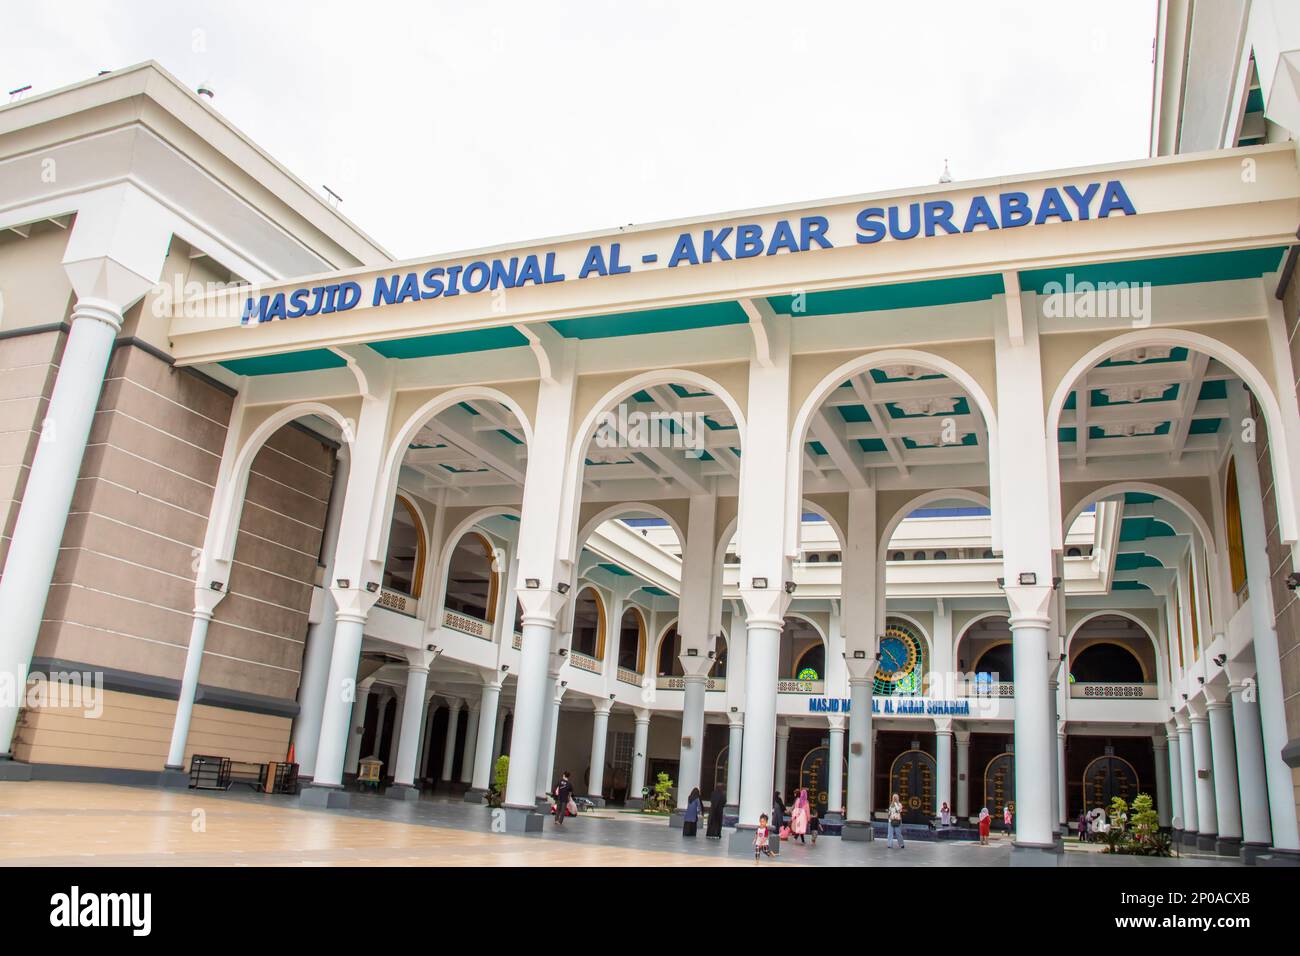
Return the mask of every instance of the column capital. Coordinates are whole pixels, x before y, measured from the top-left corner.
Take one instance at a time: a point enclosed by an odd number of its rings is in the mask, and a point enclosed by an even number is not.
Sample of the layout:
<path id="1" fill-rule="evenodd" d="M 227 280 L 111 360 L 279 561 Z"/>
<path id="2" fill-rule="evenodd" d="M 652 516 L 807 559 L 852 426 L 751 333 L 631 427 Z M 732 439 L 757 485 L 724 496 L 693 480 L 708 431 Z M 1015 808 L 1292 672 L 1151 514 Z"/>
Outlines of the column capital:
<path id="1" fill-rule="evenodd" d="M 953 732 L 955 739 L 959 746 L 968 746 L 971 738 L 971 731 L 959 728 L 955 728 Z"/>
<path id="2" fill-rule="evenodd" d="M 640 724 L 647 724 L 651 721 L 652 711 L 647 708 L 635 708 L 633 712 L 634 714 L 635 723 Z"/>
<path id="3" fill-rule="evenodd" d="M 1164 751 L 1168 749 L 1169 743 L 1167 735 L 1163 737 L 1158 735 L 1153 735 L 1152 740 L 1153 749 L 1157 751 Z"/>
<path id="4" fill-rule="evenodd" d="M 730 729 L 743 728 L 744 724 L 744 712 L 728 712 L 728 724 Z"/>
<path id="5" fill-rule="evenodd" d="M 121 331 L 123 316 L 117 305 L 110 300 L 91 298 L 79 298 L 74 306 L 71 317 L 73 321 L 84 320 L 100 322 L 108 326 L 116 334 Z"/>
<path id="6" fill-rule="evenodd" d="M 790 728 L 786 725 L 778 723 L 776 727 L 776 738 L 789 740 L 788 739 L 790 735 Z"/>
<path id="7" fill-rule="evenodd" d="M 1018 585 L 1007 584 L 1004 589 L 1009 609 L 1009 625 L 1013 630 L 1019 627 L 1041 627 L 1050 629 L 1052 625 L 1050 608 L 1055 589 L 1049 586 L 1037 585 Z"/>
<path id="8" fill-rule="evenodd" d="M 844 733 L 846 726 L 846 719 L 844 715 L 840 714 L 832 714 L 826 716 L 829 733 Z"/>
<path id="9" fill-rule="evenodd" d="M 614 700 L 597 698 L 593 702 L 593 714 L 607 718 L 612 710 L 614 704 Z"/>

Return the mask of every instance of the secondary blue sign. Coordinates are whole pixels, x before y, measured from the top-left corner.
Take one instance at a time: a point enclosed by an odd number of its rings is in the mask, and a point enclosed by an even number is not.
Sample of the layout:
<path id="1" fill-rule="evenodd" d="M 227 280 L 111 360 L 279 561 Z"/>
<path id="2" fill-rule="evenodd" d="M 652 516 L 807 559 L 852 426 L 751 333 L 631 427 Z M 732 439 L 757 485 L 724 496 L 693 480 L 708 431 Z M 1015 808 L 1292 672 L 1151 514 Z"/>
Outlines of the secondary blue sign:
<path id="1" fill-rule="evenodd" d="M 561 271 L 554 251 L 474 261 L 376 277 L 368 291 L 353 280 L 247 298 L 241 314 L 241 324 L 246 325 L 350 311 L 365 299 L 374 307 L 634 272 L 620 241 L 591 244 L 576 273 Z M 961 211 L 947 198 L 865 207 L 856 214 L 853 242 L 869 246 L 887 238 L 898 240 L 991 230 L 1137 214 L 1133 204 L 1120 181 L 1046 187 L 1036 196 L 1014 190 L 988 195 L 976 194 Z M 657 267 L 662 253 L 669 269 L 710 263 L 834 248 L 827 217 L 815 215 L 778 219 L 774 224 L 746 223 L 679 233 L 669 249 L 641 254 L 639 264 L 642 268 Z"/>

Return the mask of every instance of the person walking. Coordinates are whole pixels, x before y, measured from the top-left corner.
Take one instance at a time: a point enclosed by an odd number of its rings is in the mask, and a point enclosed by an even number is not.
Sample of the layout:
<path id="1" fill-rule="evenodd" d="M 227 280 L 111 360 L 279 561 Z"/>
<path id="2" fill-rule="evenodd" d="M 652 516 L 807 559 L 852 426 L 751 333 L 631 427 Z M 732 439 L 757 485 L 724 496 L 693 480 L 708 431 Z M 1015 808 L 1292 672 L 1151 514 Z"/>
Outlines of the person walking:
<path id="1" fill-rule="evenodd" d="M 980 809 L 978 821 L 979 839 L 980 845 L 989 845 L 989 840 L 991 825 L 991 818 L 987 807 Z"/>
<path id="2" fill-rule="evenodd" d="M 697 831 L 697 825 L 702 809 L 700 790 L 697 786 L 690 793 L 683 819 L 682 833 L 684 837 L 695 838 Z"/>
<path id="3" fill-rule="evenodd" d="M 905 848 L 902 829 L 902 818 L 903 808 L 898 794 L 894 793 L 888 808 L 887 837 L 887 849 L 892 848 L 895 837 L 897 837 L 900 850 Z"/>
<path id="4" fill-rule="evenodd" d="M 778 790 L 773 796 L 773 809 L 771 825 L 775 830 L 777 839 L 769 842 L 772 854 L 777 855 L 780 851 L 780 836 L 781 830 L 785 825 L 786 807 Z"/>
<path id="5" fill-rule="evenodd" d="M 1011 808 L 1009 804 L 1004 806 L 1003 818 L 1004 828 L 1008 835 L 1011 835 L 1013 827 L 1013 816 Z"/>
<path id="6" fill-rule="evenodd" d="M 814 847 L 816 844 L 818 835 L 823 832 L 821 821 L 816 804 L 811 804 L 810 809 L 808 832 L 811 837 L 811 842 Z"/>
<path id="7" fill-rule="evenodd" d="M 791 812 L 791 840 L 797 839 L 802 843 L 806 843 L 806 835 L 808 831 L 810 814 L 808 794 L 806 788 L 800 788 Z"/>
<path id="8" fill-rule="evenodd" d="M 711 797 L 706 832 L 706 839 L 721 839 L 721 833 L 723 825 L 725 801 L 725 790 L 720 785 L 716 785 Z"/>
<path id="9" fill-rule="evenodd" d="M 564 771 L 554 791 L 556 818 L 555 822 L 557 826 L 562 826 L 565 818 L 571 809 L 576 814 L 576 806 L 572 798 L 573 788 L 569 771 Z"/>

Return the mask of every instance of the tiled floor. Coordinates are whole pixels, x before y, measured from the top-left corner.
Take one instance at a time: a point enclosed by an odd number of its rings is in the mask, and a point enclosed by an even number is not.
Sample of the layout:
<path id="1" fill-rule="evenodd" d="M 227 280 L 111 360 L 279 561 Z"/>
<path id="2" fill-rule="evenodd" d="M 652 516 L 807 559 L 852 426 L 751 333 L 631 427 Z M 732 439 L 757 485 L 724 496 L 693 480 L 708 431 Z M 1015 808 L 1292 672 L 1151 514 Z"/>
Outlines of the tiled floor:
<path id="1" fill-rule="evenodd" d="M 544 834 L 523 836 L 490 832 L 489 810 L 444 798 L 426 798 L 414 804 L 357 794 L 349 811 L 302 810 L 294 798 L 233 791 L 217 794 L 92 784 L 32 782 L 0 784 L 0 865 L 257 866 L 265 865 L 642 866 L 755 865 L 751 857 L 728 855 L 725 840 L 687 839 L 663 821 L 610 810 L 569 820 L 561 830 L 548 822 Z M 961 866 L 1006 866 L 1009 860 L 1009 845 L 942 844 L 911 841 L 905 851 L 823 837 L 816 846 L 784 845 L 776 865 Z M 1113 857 L 1072 848 L 1064 861 L 1070 866 L 1163 865 L 1192 862 Z M 1195 863 L 1222 865 L 1230 862 L 1200 857 Z"/>

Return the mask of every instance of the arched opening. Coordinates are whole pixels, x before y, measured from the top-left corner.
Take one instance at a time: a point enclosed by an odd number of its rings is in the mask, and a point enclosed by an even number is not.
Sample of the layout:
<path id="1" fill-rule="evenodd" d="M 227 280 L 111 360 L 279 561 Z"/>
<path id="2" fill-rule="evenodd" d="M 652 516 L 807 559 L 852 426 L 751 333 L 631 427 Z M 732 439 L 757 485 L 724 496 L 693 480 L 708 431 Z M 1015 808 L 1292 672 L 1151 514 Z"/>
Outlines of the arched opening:
<path id="1" fill-rule="evenodd" d="M 382 586 L 384 590 L 418 599 L 421 595 L 425 571 L 426 549 L 427 545 L 423 522 L 417 509 L 408 497 L 398 494 L 390 526 Z"/>
<path id="2" fill-rule="evenodd" d="M 605 644 L 605 629 L 606 625 L 604 603 L 594 588 L 586 587 L 580 592 L 574 601 L 571 649 L 573 653 L 587 656 L 596 660 L 603 660 Z"/>
<path id="3" fill-rule="evenodd" d="M 672 624 L 660 639 L 657 657 L 657 663 L 656 676 L 667 678 L 684 676 L 684 670 L 680 662 L 681 646 L 676 624 Z"/>
<path id="4" fill-rule="evenodd" d="M 721 633 L 717 636 L 715 648 L 715 664 L 711 674 L 712 677 L 718 679 L 725 679 L 727 675 L 728 647 L 728 641 L 726 635 Z"/>
<path id="5" fill-rule="evenodd" d="M 634 607 L 628 607 L 624 612 L 620 623 L 618 668 L 640 674 L 644 673 L 645 663 L 646 627 L 644 617 L 640 610 Z"/>
<path id="6" fill-rule="evenodd" d="M 779 676 L 784 679 L 806 682 L 816 682 L 825 680 L 826 648 L 821 634 L 815 626 L 803 617 L 787 616 L 784 620 L 779 649 Z"/>
<path id="7" fill-rule="evenodd" d="M 1070 664 L 1070 676 L 1073 680 L 1084 683 L 1142 683 L 1145 679 L 1141 662 L 1131 650 L 1118 644 L 1106 642 L 1098 642 L 1085 647 L 1075 655 Z"/>
<path id="8" fill-rule="evenodd" d="M 1244 601 L 1246 585 L 1246 570 L 1244 536 L 1242 527 L 1241 510 L 1235 463 L 1231 458 L 1227 464 L 1227 473 L 1225 491 L 1225 518 L 1231 587 L 1234 595 L 1240 595 Z"/>
<path id="9" fill-rule="evenodd" d="M 494 564 L 494 548 L 487 536 L 479 531 L 471 531 L 462 535 L 453 547 L 448 567 L 444 604 L 447 609 L 485 623 L 491 623 L 495 616 L 498 580 Z"/>
<path id="10" fill-rule="evenodd" d="M 981 685 L 1001 684 L 1009 686 L 1014 681 L 1013 658 L 1009 618 L 1003 614 L 993 614 L 981 617 L 971 622 L 962 633 L 956 645 L 956 655 L 959 672 L 965 675 L 974 675 L 975 688 L 978 692 Z"/>

